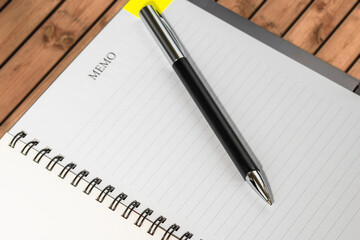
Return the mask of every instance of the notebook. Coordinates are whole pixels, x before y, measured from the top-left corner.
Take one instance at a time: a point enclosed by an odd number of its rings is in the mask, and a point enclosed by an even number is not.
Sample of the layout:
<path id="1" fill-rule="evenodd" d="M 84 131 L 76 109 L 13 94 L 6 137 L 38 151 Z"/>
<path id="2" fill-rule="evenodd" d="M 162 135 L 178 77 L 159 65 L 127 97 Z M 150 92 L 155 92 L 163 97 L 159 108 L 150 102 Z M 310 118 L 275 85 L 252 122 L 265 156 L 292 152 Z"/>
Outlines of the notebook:
<path id="1" fill-rule="evenodd" d="M 13 196 L 0 206 L 8 211 L 7 217 L 22 218 L 21 210 L 13 216 L 7 206 L 15 199 L 12 209 L 22 204 L 26 196 L 34 194 L 36 214 L 30 212 L 33 220 L 51 227 L 58 226 L 59 232 L 67 230 L 61 226 L 71 226 L 67 233 L 81 234 L 81 230 L 75 227 L 78 222 L 88 237 L 96 239 L 102 231 L 110 239 L 125 236 L 141 239 L 278 239 L 358 239 L 360 218 L 360 97 L 339 84 L 315 70 L 316 66 L 307 66 L 219 18 L 191 2 L 183 0 L 174 0 L 163 13 L 218 99 L 259 160 L 269 182 L 274 198 L 274 204 L 269 206 L 246 184 L 144 25 L 139 19 L 125 10 L 121 10 L 101 32 L 72 63 L 2 139 L 2 171 L 14 177 L 2 179 Z M 32 224 L 27 235 L 42 236 L 38 225 Z M 23 197 L 15 195 L 24 187 L 29 192 Z M 49 211 L 49 200 L 56 211 L 53 216 Z M 13 221 L 3 223 L 14 230 Z M 143 220 L 143 225 L 138 227 L 133 223 Z M 16 169 L 26 167 L 15 177 Z M 45 204 L 43 210 L 38 201 Z"/>

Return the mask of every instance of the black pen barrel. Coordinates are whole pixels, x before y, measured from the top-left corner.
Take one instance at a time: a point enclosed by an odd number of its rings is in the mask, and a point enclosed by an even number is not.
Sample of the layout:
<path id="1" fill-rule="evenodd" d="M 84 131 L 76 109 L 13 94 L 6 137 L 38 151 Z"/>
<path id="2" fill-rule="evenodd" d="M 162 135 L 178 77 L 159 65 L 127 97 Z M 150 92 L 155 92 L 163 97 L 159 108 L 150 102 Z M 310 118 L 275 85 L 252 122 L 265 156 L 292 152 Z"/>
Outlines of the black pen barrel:
<path id="1" fill-rule="evenodd" d="M 245 178 L 248 172 L 254 170 L 258 170 L 248 151 L 242 143 L 223 113 L 196 72 L 193 68 L 188 60 L 184 57 L 179 59 L 172 64 L 173 68 L 181 80 L 202 113 L 213 130 L 228 154 L 231 158 L 241 174 Z"/>

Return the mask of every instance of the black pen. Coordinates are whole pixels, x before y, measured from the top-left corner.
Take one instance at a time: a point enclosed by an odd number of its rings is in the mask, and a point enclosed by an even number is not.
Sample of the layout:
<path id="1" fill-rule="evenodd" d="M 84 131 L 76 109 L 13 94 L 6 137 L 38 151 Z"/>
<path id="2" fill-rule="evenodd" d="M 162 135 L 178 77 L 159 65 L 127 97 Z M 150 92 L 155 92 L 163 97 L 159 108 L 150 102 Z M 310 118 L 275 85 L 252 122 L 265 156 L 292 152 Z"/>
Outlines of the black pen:
<path id="1" fill-rule="evenodd" d="M 139 14 L 144 23 L 145 23 L 167 57 L 176 73 L 181 80 L 202 113 L 236 166 L 243 177 L 251 186 L 268 204 L 272 205 L 272 201 L 270 193 L 270 189 L 262 176 L 259 168 L 255 163 L 249 151 L 242 142 L 214 99 L 186 57 L 182 46 L 170 26 L 161 15 L 157 13 L 150 4 L 141 9 Z"/>

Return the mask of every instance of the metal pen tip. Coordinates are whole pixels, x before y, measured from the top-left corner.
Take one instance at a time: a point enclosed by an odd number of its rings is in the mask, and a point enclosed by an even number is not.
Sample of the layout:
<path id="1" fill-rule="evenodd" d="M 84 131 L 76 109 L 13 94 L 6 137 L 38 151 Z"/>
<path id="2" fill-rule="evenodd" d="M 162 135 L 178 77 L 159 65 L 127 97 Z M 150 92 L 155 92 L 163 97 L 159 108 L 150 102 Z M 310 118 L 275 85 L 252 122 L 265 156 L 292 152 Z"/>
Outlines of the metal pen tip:
<path id="1" fill-rule="evenodd" d="M 269 188 L 266 183 L 263 179 L 260 173 L 260 171 L 256 170 L 254 170 L 247 173 L 246 180 L 255 191 L 270 205 L 272 205 L 273 202 L 271 198 L 270 191 L 269 192 L 270 188 Z"/>

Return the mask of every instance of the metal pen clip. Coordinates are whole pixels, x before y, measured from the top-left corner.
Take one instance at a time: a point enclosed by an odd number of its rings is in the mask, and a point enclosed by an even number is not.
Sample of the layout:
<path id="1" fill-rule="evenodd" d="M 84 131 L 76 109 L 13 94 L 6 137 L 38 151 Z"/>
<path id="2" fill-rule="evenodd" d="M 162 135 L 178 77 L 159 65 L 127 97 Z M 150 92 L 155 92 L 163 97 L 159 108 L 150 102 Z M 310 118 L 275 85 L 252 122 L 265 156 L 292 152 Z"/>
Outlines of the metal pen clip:
<path id="1" fill-rule="evenodd" d="M 174 41 L 175 43 L 178 47 L 183 53 L 183 54 L 185 53 L 184 49 L 181 44 L 179 39 L 166 20 L 161 14 L 157 12 L 158 15 L 160 19 L 164 25 L 164 26 L 167 30 L 169 34 Z"/>

